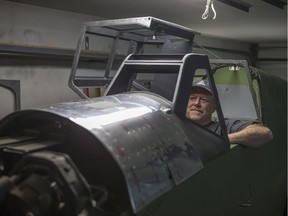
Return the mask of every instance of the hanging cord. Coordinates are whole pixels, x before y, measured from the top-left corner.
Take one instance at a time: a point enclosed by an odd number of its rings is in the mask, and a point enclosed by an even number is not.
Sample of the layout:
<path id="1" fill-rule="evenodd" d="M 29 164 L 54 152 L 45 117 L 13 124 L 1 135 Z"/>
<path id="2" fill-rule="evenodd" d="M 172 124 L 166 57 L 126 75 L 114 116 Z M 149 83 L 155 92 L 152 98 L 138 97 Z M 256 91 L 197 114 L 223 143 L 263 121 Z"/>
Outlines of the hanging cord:
<path id="1" fill-rule="evenodd" d="M 199 44 L 194 40 L 194 43 L 200 47 L 202 49 L 206 51 L 214 56 L 219 59 L 221 59 L 223 58 L 217 55 L 211 51 L 207 49 Z"/>
<path id="2" fill-rule="evenodd" d="M 210 16 L 209 14 L 211 9 L 213 11 L 214 15 L 212 19 L 215 19 L 216 17 L 216 12 L 214 8 L 213 2 L 215 1 L 213 0 L 207 0 L 206 8 L 202 16 L 202 19 L 206 19 Z"/>

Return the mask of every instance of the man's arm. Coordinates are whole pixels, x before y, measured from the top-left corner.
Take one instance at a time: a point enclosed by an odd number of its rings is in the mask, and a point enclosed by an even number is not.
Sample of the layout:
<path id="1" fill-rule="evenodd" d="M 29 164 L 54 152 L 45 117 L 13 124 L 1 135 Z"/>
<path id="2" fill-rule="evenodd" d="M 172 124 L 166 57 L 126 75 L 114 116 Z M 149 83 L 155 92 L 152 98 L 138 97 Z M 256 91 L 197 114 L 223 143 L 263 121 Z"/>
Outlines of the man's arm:
<path id="1" fill-rule="evenodd" d="M 259 147 L 264 144 L 272 140 L 274 138 L 270 129 L 264 126 L 262 126 L 258 124 L 254 124 L 248 126 L 240 131 L 234 133 L 230 133 L 228 136 L 230 143 L 235 144 L 241 144 L 248 147 L 255 147 L 253 148 Z"/>

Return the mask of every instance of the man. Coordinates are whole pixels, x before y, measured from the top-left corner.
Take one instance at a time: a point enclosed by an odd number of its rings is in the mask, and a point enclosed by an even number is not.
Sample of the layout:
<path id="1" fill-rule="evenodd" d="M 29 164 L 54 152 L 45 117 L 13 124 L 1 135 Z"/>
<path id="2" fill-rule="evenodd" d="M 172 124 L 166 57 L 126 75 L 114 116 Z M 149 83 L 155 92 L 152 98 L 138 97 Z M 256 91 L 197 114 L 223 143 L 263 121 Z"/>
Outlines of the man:
<path id="1" fill-rule="evenodd" d="M 201 80 L 193 83 L 191 92 L 186 111 L 186 116 L 192 120 L 200 125 L 209 129 L 220 135 L 221 135 L 221 128 L 219 123 L 212 121 L 212 114 L 216 109 L 211 89 L 208 80 Z M 273 137 L 270 129 L 264 126 L 250 122 L 241 121 L 237 120 L 225 120 L 225 124 L 226 124 L 229 142 L 235 144 L 241 144 L 250 147 L 258 147 L 272 140 Z"/>

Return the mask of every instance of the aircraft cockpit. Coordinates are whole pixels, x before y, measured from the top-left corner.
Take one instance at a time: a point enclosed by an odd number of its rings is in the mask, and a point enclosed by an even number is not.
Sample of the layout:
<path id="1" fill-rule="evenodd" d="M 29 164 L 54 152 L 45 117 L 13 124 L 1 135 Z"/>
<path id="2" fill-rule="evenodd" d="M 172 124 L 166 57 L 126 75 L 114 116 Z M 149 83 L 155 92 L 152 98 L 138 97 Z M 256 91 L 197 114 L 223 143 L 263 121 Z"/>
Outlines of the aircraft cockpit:
<path id="1" fill-rule="evenodd" d="M 69 80 L 69 85 L 83 100 L 74 101 L 40 107 L 11 114 L 0 122 L 1 149 L 0 156 L 1 188 L 0 209 L 9 215 L 31 214 L 36 215 L 139 215 L 150 215 L 144 209 L 160 197 L 172 191 L 179 195 L 195 196 L 196 203 L 200 196 L 195 192 L 199 186 L 197 176 L 209 162 L 230 149 L 224 119 L 231 118 L 261 122 L 259 87 L 245 61 L 239 60 L 211 60 L 205 55 L 192 52 L 194 36 L 200 34 L 191 29 L 151 17 L 90 22 L 84 24 L 76 50 Z M 208 79 L 213 92 L 216 108 L 213 118 L 220 123 L 223 132 L 220 136 L 197 124 L 185 116 L 193 80 Z M 107 58 L 107 65 L 101 72 L 93 70 L 95 65 L 92 38 L 96 35 L 112 39 L 112 49 Z M 83 92 L 83 88 L 96 88 L 102 92 L 99 97 L 91 98 Z M 128 45 L 127 53 L 117 54 L 117 47 L 121 41 Z M 189 187 L 194 187 L 191 193 L 178 193 L 188 180 Z M 191 207 L 191 199 L 185 199 L 187 206 Z M 168 203 L 176 200 L 168 197 Z"/>

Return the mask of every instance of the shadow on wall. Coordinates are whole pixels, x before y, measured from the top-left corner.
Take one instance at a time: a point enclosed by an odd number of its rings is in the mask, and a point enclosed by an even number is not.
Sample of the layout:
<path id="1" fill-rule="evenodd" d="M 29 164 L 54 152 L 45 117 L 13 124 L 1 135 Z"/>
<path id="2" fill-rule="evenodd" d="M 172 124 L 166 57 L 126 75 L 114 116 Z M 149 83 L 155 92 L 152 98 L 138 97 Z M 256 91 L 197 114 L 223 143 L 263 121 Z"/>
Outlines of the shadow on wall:
<path id="1" fill-rule="evenodd" d="M 0 87 L 0 96 L 2 103 L 1 101 L 1 106 L 0 119 L 1 119 L 12 112 L 16 111 L 15 105 L 15 101 L 13 93 L 7 89 L 1 86 Z"/>

